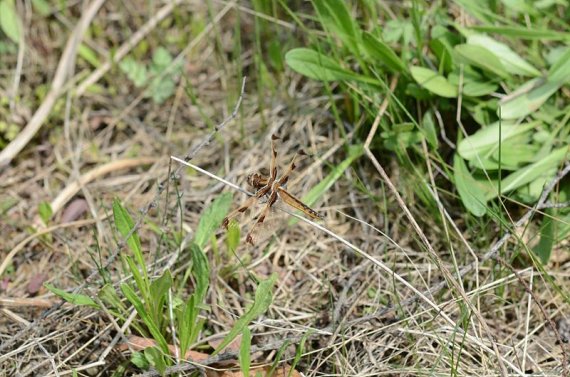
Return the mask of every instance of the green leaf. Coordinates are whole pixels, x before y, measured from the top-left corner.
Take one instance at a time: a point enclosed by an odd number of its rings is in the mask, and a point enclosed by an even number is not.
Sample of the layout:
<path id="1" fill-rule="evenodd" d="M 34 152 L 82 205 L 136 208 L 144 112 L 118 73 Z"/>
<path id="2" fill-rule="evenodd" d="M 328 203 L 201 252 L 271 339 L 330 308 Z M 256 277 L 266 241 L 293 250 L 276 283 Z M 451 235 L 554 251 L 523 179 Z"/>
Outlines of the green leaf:
<path id="1" fill-rule="evenodd" d="M 15 8 L 13 0 L 0 0 L 0 28 L 8 38 L 10 38 L 14 43 L 18 44 L 20 39 L 21 31 L 21 25 L 20 20 Z"/>
<path id="2" fill-rule="evenodd" d="M 164 354 L 156 347 L 149 347 L 144 350 L 145 357 L 152 366 L 162 375 L 164 375 L 166 368 L 166 363 L 164 359 Z"/>
<path id="3" fill-rule="evenodd" d="M 144 322 L 153 338 L 157 343 L 162 351 L 166 354 L 168 354 L 168 345 L 164 337 L 156 323 L 153 320 L 150 315 L 146 310 L 142 302 L 136 294 L 128 284 L 124 283 L 125 284 L 121 284 L 121 290 L 129 302 L 134 306 L 137 313 Z"/>
<path id="4" fill-rule="evenodd" d="M 469 212 L 478 217 L 485 215 L 487 211 L 485 192 L 479 187 L 477 181 L 473 178 L 463 160 L 458 154 L 455 154 L 454 159 L 454 178 L 456 187 L 462 202 Z"/>
<path id="5" fill-rule="evenodd" d="M 44 224 L 47 225 L 53 213 L 51 206 L 48 202 L 43 201 L 39 204 L 38 208 L 38 212 L 41 219 Z"/>
<path id="6" fill-rule="evenodd" d="M 366 31 L 363 36 L 363 46 L 368 55 L 372 59 L 374 59 L 386 65 L 390 71 L 403 73 L 407 71 L 407 67 L 392 49 L 392 48 Z"/>
<path id="7" fill-rule="evenodd" d="M 233 327 L 213 353 L 212 356 L 216 355 L 222 350 L 241 333 L 242 333 L 244 328 L 252 321 L 259 316 L 267 311 L 273 300 L 272 293 L 272 289 L 277 279 L 277 275 L 273 274 L 270 278 L 260 282 L 255 293 L 255 297 L 254 302 L 250 309 L 241 317 L 236 322 Z"/>
<path id="8" fill-rule="evenodd" d="M 78 48 L 78 55 L 80 56 L 86 61 L 94 67 L 97 68 L 101 65 L 94 50 L 93 51 L 90 47 L 83 43 L 81 43 Z"/>
<path id="9" fill-rule="evenodd" d="M 439 96 L 449 98 L 453 98 L 457 97 L 457 87 L 449 83 L 446 78 L 428 68 L 416 66 L 411 66 L 410 69 L 412 76 L 417 83 L 429 91 Z"/>
<path id="10" fill-rule="evenodd" d="M 232 195 L 229 193 L 224 193 L 214 200 L 212 204 L 203 212 L 193 241 L 202 249 L 210 239 L 216 229 L 219 228 L 223 220 L 226 216 L 230 208 L 232 201 Z"/>
<path id="11" fill-rule="evenodd" d="M 147 83 L 149 75 L 146 66 L 130 57 L 125 57 L 119 64 L 119 68 L 122 72 L 126 74 L 128 79 L 137 87 L 142 87 Z"/>
<path id="12" fill-rule="evenodd" d="M 536 40 L 545 41 L 549 40 L 553 41 L 558 40 L 570 40 L 570 33 L 565 33 L 553 30 L 540 29 L 536 28 L 497 26 L 484 25 L 486 26 L 475 26 L 470 28 L 473 30 L 493 34 L 498 34 L 519 39 Z"/>
<path id="13" fill-rule="evenodd" d="M 463 95 L 471 97 L 477 97 L 484 96 L 490 94 L 494 92 L 498 89 L 498 84 L 490 82 L 478 82 L 473 81 L 465 83 L 462 89 Z"/>
<path id="14" fill-rule="evenodd" d="M 181 354 L 186 354 L 190 345 L 195 342 L 200 331 L 201 327 L 198 320 L 199 308 L 199 303 L 196 299 L 196 294 L 192 294 L 178 313 L 178 330 L 180 341 Z"/>
<path id="15" fill-rule="evenodd" d="M 457 151 L 462 158 L 469 161 L 479 158 L 487 158 L 491 153 L 499 148 L 500 143 L 520 135 L 538 126 L 541 122 L 532 122 L 525 124 L 515 124 L 508 122 L 496 122 L 486 127 L 482 128 L 472 135 L 469 136 L 459 142 Z"/>
<path id="16" fill-rule="evenodd" d="M 196 244 L 192 243 L 190 247 L 191 251 L 192 263 L 192 273 L 196 282 L 195 293 L 197 297 L 198 302 L 201 303 L 204 299 L 206 295 L 209 283 L 210 278 L 210 274 L 208 260 L 206 256 L 200 247 Z"/>
<path id="17" fill-rule="evenodd" d="M 153 69 L 156 72 L 160 72 L 167 68 L 171 64 L 173 60 L 172 56 L 167 49 L 163 47 L 159 47 L 154 51 L 152 59 Z"/>
<path id="18" fill-rule="evenodd" d="M 48 16 L 51 12 L 50 4 L 45 0 L 32 0 L 32 5 L 35 10 L 42 16 Z"/>
<path id="19" fill-rule="evenodd" d="M 563 82 L 554 82 L 540 78 L 535 78 L 526 83 L 514 92 L 519 93 L 517 96 L 509 96 L 506 101 L 500 102 L 501 110 L 501 118 L 506 120 L 522 118 L 538 110 L 563 84 Z"/>
<path id="20" fill-rule="evenodd" d="M 495 54 L 486 48 L 480 46 L 468 44 L 455 45 L 455 50 L 460 57 L 467 63 L 471 65 L 479 68 L 505 79 L 510 78 L 508 73 L 499 59 Z"/>
<path id="21" fill-rule="evenodd" d="M 568 155 L 570 147 L 566 146 L 553 151 L 547 156 L 536 162 L 511 174 L 501 181 L 501 193 L 506 193 L 514 190 L 546 175 L 551 175 L 550 172 L 554 171 Z"/>
<path id="22" fill-rule="evenodd" d="M 321 198 L 343 174 L 346 169 L 350 167 L 350 165 L 364 153 L 363 145 L 354 145 L 349 147 L 347 158 L 339 164 L 335 166 L 331 172 L 320 182 L 309 191 L 301 200 L 309 206 L 313 205 L 319 198 Z M 290 225 L 296 224 L 299 220 L 295 218 L 291 218 L 288 223 Z"/>
<path id="23" fill-rule="evenodd" d="M 422 119 L 422 124 L 421 122 L 422 127 L 421 129 L 428 142 L 433 148 L 437 149 L 439 144 L 438 139 L 437 129 L 433 117 L 431 110 L 427 110 Z"/>
<path id="24" fill-rule="evenodd" d="M 553 211 L 550 209 L 546 209 L 545 212 L 540 229 L 540 240 L 538 244 L 533 248 L 534 253 L 538 256 L 543 264 L 547 264 L 550 258 L 552 249 L 554 245 L 555 231 L 555 226 L 556 221 L 552 218 Z"/>
<path id="25" fill-rule="evenodd" d="M 119 200 L 115 198 L 113 201 L 113 212 L 115 225 L 120 235 L 124 238 L 131 234 L 127 240 L 127 244 L 132 252 L 140 268 L 142 269 L 146 278 L 146 266 L 144 262 L 140 240 L 136 232 L 130 230 L 134 229 L 134 222 L 126 209 L 121 204 Z"/>
<path id="26" fill-rule="evenodd" d="M 234 251 L 236 250 L 240 240 L 240 230 L 239 223 L 234 219 L 233 219 L 229 222 L 228 227 L 228 229 L 226 235 L 226 241 L 227 247 L 230 251 Z"/>
<path id="27" fill-rule="evenodd" d="M 343 46 L 348 47 L 353 54 L 359 54 L 360 36 L 360 28 L 353 18 L 350 14 L 345 1 L 339 0 L 313 0 L 313 5 L 317 11 L 324 26 L 328 30 L 330 35 L 337 37 L 342 41 Z"/>
<path id="28" fill-rule="evenodd" d="M 150 299 L 147 305 L 150 309 L 150 313 L 153 319 L 154 323 L 156 323 L 159 328 L 162 328 L 164 317 L 164 305 L 168 298 L 168 292 L 172 285 L 172 278 L 170 272 L 167 270 L 163 275 L 158 278 L 153 280 L 150 285 L 149 294 Z"/>
<path id="29" fill-rule="evenodd" d="M 437 57 L 439 63 L 440 71 L 449 72 L 453 71 L 454 67 L 453 49 L 448 41 L 443 38 L 439 38 L 430 40 L 429 44 L 430 48 Z"/>
<path id="30" fill-rule="evenodd" d="M 559 56 L 557 61 L 553 64 L 549 70 L 548 75 L 548 81 L 551 82 L 567 83 L 570 79 L 570 48 L 569 48 L 560 56 Z"/>
<path id="31" fill-rule="evenodd" d="M 240 369 L 243 376 L 248 376 L 251 374 L 249 373 L 251 362 L 250 356 L 251 342 L 251 333 L 248 327 L 244 326 L 242 333 L 242 337 L 240 347 L 239 355 Z"/>
<path id="32" fill-rule="evenodd" d="M 357 79 L 357 75 L 350 71 L 344 69 L 334 60 L 313 50 L 306 48 L 298 48 L 286 52 L 285 59 L 290 68 L 297 72 L 315 80 L 324 81 L 350 80 Z"/>
<path id="33" fill-rule="evenodd" d="M 144 370 L 148 370 L 150 366 L 150 364 L 148 360 L 145 356 L 143 352 L 134 352 L 131 357 L 130 361 L 137 367 Z"/>
<path id="34" fill-rule="evenodd" d="M 126 312 L 126 308 L 127 309 L 117 294 L 114 287 L 110 284 L 105 284 L 101 289 L 98 294 L 99 299 L 107 306 L 113 309 L 119 310 L 122 312 Z"/>
<path id="35" fill-rule="evenodd" d="M 45 283 L 44 286 L 53 293 L 69 303 L 82 306 L 82 305 L 91 307 L 96 309 L 100 309 L 99 305 L 92 299 L 88 296 L 80 294 L 75 294 L 66 292 L 63 290 L 57 288 L 49 283 Z"/>
<path id="36" fill-rule="evenodd" d="M 507 45 L 497 41 L 494 39 L 482 34 L 475 34 L 469 36 L 467 40 L 468 44 L 482 47 L 492 52 L 500 61 L 502 65 L 509 73 L 518 75 L 533 76 L 540 76 L 541 72 L 522 58 L 522 57 L 515 52 Z"/>
<path id="37" fill-rule="evenodd" d="M 176 88 L 176 84 L 170 75 L 160 76 L 153 79 L 147 91 L 150 92 L 152 100 L 157 104 L 161 104 L 163 103 L 174 94 Z"/>

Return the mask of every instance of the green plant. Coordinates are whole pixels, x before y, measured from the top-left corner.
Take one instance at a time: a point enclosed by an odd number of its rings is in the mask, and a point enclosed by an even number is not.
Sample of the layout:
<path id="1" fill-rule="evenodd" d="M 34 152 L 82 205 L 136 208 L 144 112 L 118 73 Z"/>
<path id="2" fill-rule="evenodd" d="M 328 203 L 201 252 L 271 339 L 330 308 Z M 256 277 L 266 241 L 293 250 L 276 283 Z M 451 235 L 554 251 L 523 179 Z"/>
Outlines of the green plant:
<path id="1" fill-rule="evenodd" d="M 500 198 L 532 204 L 537 201 L 545 184 L 553 178 L 559 168 L 568 158 L 570 141 L 568 103 L 561 94 L 561 88 L 570 82 L 570 47 L 551 42 L 570 40 L 567 33 L 542 27 L 526 29 L 497 15 L 487 13 L 485 7 L 458 0 L 482 25 L 467 28 L 450 19 L 445 7 L 432 6 L 420 1 L 412 1 L 402 8 L 401 18 L 384 22 L 371 14 L 373 6 L 340 1 L 312 0 L 316 15 L 315 25 L 325 32 L 324 36 L 318 35 L 302 24 L 311 42 L 311 47 L 295 48 L 286 53 L 285 59 L 290 68 L 311 79 L 321 81 L 327 86 L 337 82 L 338 91 L 350 97 L 353 106 L 344 108 L 346 119 L 357 119 L 360 113 L 364 114 L 364 124 L 371 124 L 376 115 L 382 96 L 388 96 L 390 117 L 383 117 L 372 144 L 374 150 L 388 149 L 420 176 L 426 173 L 413 159 L 428 158 L 421 144 L 426 140 L 432 160 L 440 163 L 442 170 L 449 173 L 450 183 L 454 185 L 465 208 L 474 216 L 501 216 L 503 209 L 494 200 Z M 437 137 L 439 133 L 457 135 L 452 167 L 446 164 L 447 146 L 438 142 Z M 558 234 L 567 234 L 570 211 L 558 211 Z M 525 56 L 517 53 L 526 49 L 525 41 L 543 38 L 543 43 L 532 43 L 532 51 Z M 541 14 L 534 12 L 535 22 L 548 22 Z M 398 82 L 393 91 L 388 90 L 389 77 Z M 443 123 L 440 119 L 454 117 L 457 123 Z M 438 113 L 438 124 L 433 121 L 434 111 Z M 555 12 L 545 6 L 542 12 Z M 495 26 L 506 21 L 508 26 Z"/>
<path id="2" fill-rule="evenodd" d="M 138 367 L 153 366 L 162 374 L 173 361 L 170 345 L 178 341 L 178 354 L 181 359 L 196 341 L 204 325 L 204 320 L 198 317 L 201 310 L 207 310 L 205 303 L 210 277 L 210 268 L 203 248 L 211 240 L 227 213 L 231 204 L 231 194 L 222 194 L 205 211 L 199 222 L 194 239 L 189 248 L 192 262 L 190 273 L 194 282 L 194 291 L 185 299 L 181 298 L 182 291 L 176 298 L 172 299 L 172 289 L 177 285 L 169 270 L 154 278 L 148 275 L 149 268 L 145 259 L 139 236 L 134 230 L 134 223 L 128 212 L 116 199 L 113 203 L 113 215 L 116 228 L 120 236 L 126 240 L 130 255 L 126 253 L 121 256 L 126 273 L 132 275 L 132 279 L 120 284 L 120 293 L 111 285 L 107 284 L 100 289 L 96 300 L 84 294 L 69 293 L 50 285 L 46 285 L 52 292 L 70 303 L 101 309 L 101 302 L 121 322 L 125 321 L 129 313 L 129 308 L 121 298 L 121 294 L 136 311 L 138 317 L 132 324 L 134 331 L 144 336 L 150 336 L 156 343 L 155 347 L 146 348 L 143 353 L 136 353 L 132 360 Z M 272 289 L 277 278 L 273 276 L 259 283 L 252 306 L 234 325 L 232 329 L 213 354 L 218 353 L 238 335 L 246 329 L 249 323 L 267 310 L 272 300 Z M 174 339 L 169 329 L 171 319 L 178 339 Z"/>

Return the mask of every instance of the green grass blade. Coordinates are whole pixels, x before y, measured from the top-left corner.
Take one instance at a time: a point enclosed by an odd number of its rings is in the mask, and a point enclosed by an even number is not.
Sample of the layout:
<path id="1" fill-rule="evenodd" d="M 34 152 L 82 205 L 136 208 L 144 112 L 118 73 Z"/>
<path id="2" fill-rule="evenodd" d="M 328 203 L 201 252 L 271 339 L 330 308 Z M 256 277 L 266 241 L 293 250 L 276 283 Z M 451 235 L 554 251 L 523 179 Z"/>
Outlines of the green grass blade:
<path id="1" fill-rule="evenodd" d="M 212 356 L 217 354 L 227 346 L 232 341 L 238 336 L 249 323 L 260 315 L 266 312 L 273 300 L 272 293 L 272 289 L 278 276 L 274 274 L 269 278 L 259 283 L 259 284 L 255 293 L 255 298 L 252 306 L 243 316 L 238 319 L 228 334 L 212 354 Z"/>
<path id="2" fill-rule="evenodd" d="M 357 159 L 363 155 L 364 150 L 362 145 L 355 145 L 349 147 L 347 158 L 339 164 L 335 166 L 331 172 L 318 184 L 311 189 L 301 200 L 310 207 L 331 187 L 343 174 L 346 169 Z M 290 219 L 288 225 L 295 225 L 299 220 L 295 218 Z"/>
<path id="3" fill-rule="evenodd" d="M 240 345 L 239 357 L 240 367 L 241 372 L 244 376 L 248 376 L 251 374 L 249 373 L 251 362 L 250 356 L 251 342 L 251 333 L 248 327 L 244 326 L 242 334 L 242 339 Z"/>

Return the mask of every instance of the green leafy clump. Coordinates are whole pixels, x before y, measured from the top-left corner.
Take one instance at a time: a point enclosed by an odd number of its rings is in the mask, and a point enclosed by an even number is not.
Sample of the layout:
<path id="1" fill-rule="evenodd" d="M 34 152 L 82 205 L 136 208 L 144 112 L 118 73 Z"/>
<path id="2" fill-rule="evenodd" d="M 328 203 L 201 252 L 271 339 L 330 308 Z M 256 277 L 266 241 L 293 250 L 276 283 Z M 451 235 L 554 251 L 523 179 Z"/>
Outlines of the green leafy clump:
<path id="1" fill-rule="evenodd" d="M 351 106 L 344 107 L 334 104 L 339 125 L 342 110 L 348 119 L 358 119 L 361 113 L 371 125 L 384 96 L 389 101 L 388 116 L 383 117 L 371 146 L 391 151 L 416 174 L 422 174 L 422 165 L 414 162 L 415 158 L 427 158 L 421 144 L 426 140 L 432 159 L 449 163 L 441 168 L 449 173 L 449 180 L 468 212 L 477 218 L 496 213 L 496 199 L 500 197 L 529 204 L 535 203 L 546 184 L 569 157 L 568 104 L 560 89 L 570 81 L 570 47 L 550 42 L 569 40 L 566 32 L 541 28 L 532 29 L 510 25 L 497 26 L 505 19 L 491 17 L 482 7 L 462 1 L 458 3 L 479 22 L 476 26 L 466 27 L 453 21 L 444 8 L 429 8 L 424 4 L 416 2 L 395 19 L 379 21 L 380 16 L 373 17 L 374 6 L 345 2 L 315 1 L 316 25 L 322 29 L 324 36 L 309 35 L 310 46 L 291 49 L 284 58 L 291 69 L 326 86 L 337 85 L 337 91 L 351 98 Z M 439 143 L 438 135 L 457 135 L 455 140 Z M 548 22 L 534 11 L 535 22 Z M 434 122 L 432 109 L 437 109 L 438 122 Z M 390 80 L 396 83 L 393 91 L 389 90 Z M 545 12 L 554 11 L 549 7 L 543 7 Z"/>
<path id="2" fill-rule="evenodd" d="M 177 78 L 180 76 L 182 69 L 182 61 L 175 62 L 166 48 L 160 47 L 153 54 L 151 63 L 147 65 L 140 62 L 133 57 L 127 57 L 119 63 L 119 68 L 136 87 L 141 88 L 146 87 L 145 94 L 149 97 L 157 104 L 161 104 L 173 95 L 175 91 Z"/>
<path id="3" fill-rule="evenodd" d="M 179 285 L 168 269 L 158 277 L 148 276 L 149 267 L 145 257 L 140 238 L 134 228 L 135 223 L 125 207 L 116 199 L 113 203 L 113 214 L 114 222 L 120 238 L 126 240 L 129 252 L 121 255 L 126 274 L 133 278 L 120 284 L 120 292 L 108 283 L 99 290 L 97 299 L 78 293 L 70 293 L 46 284 L 48 289 L 66 301 L 76 305 L 83 305 L 100 309 L 100 301 L 121 322 L 126 321 L 129 315 L 128 303 L 136 310 L 137 318 L 132 324 L 134 331 L 155 341 L 156 345 L 134 355 L 132 360 L 135 365 L 144 368 L 152 366 L 162 373 L 174 362 L 170 344 L 175 344 L 169 327 L 173 321 L 179 347 L 179 357 L 183 358 L 192 345 L 196 343 L 205 323 L 199 315 L 202 310 L 207 310 L 206 300 L 210 278 L 210 266 L 204 248 L 221 224 L 231 205 L 231 194 L 223 194 L 216 199 L 204 212 L 198 225 L 194 239 L 189 248 L 191 263 L 190 272 L 194 285 L 193 292 L 184 300 L 181 292 L 173 297 L 173 288 Z M 219 352 L 247 327 L 249 323 L 267 310 L 272 300 L 272 289 L 276 280 L 275 276 L 259 283 L 253 304 L 246 314 L 238 320 L 215 352 Z"/>

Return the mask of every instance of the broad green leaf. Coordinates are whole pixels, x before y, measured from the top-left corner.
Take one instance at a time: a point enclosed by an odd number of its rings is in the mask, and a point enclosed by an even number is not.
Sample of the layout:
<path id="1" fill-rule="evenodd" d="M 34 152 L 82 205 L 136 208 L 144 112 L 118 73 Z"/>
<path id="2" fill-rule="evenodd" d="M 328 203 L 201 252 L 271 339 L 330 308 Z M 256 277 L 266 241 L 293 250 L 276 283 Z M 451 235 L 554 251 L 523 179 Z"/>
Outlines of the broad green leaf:
<path id="1" fill-rule="evenodd" d="M 277 279 L 277 275 L 273 274 L 270 278 L 260 282 L 255 293 L 255 297 L 254 302 L 250 309 L 241 317 L 236 322 L 233 327 L 213 353 L 212 356 L 216 355 L 228 345 L 238 335 L 243 332 L 243 328 L 256 318 L 267 311 L 273 300 L 272 294 L 272 289 Z"/>
<path id="2" fill-rule="evenodd" d="M 366 31 L 363 36 L 363 46 L 370 58 L 374 59 L 386 65 L 391 71 L 403 73 L 407 71 L 407 67 L 392 49 L 392 48 Z"/>
<path id="3" fill-rule="evenodd" d="M 475 133 L 467 137 L 459 142 L 457 150 L 460 156 L 466 160 L 472 160 L 478 158 L 486 158 L 494 151 L 499 148 L 499 144 L 509 139 L 522 134 L 537 126 L 541 122 L 532 122 L 520 125 L 504 122 L 496 122 L 488 126 L 479 130 Z"/>
<path id="4" fill-rule="evenodd" d="M 159 346 L 164 353 L 168 355 L 168 345 L 164 337 L 156 323 L 152 319 L 150 315 L 146 310 L 142 302 L 136 294 L 128 284 L 121 284 L 121 290 L 129 302 L 134 306 L 137 313 L 146 325 L 152 336 Z"/>
<path id="5" fill-rule="evenodd" d="M 568 154 L 570 150 L 570 147 L 565 146 L 551 152 L 548 156 L 511 174 L 501 181 L 501 193 L 506 193 L 512 191 L 537 179 L 544 176 L 548 172 L 552 171 L 561 164 L 561 162 L 568 158 Z"/>
<path id="6" fill-rule="evenodd" d="M 512 74 L 530 76 L 539 76 L 542 74 L 538 70 L 526 61 L 509 47 L 509 46 L 485 35 L 478 34 L 469 36 L 467 40 L 468 44 L 482 47 L 489 50 L 499 59 L 506 71 Z"/>
<path id="7" fill-rule="evenodd" d="M 92 299 L 88 296 L 81 294 L 77 294 L 69 293 L 57 288 L 49 283 L 45 283 L 44 286 L 49 290 L 56 295 L 60 297 L 67 302 L 76 305 L 83 305 L 91 307 L 96 309 L 100 309 L 99 305 Z"/>
<path id="8" fill-rule="evenodd" d="M 421 86 L 433 93 L 442 97 L 451 98 L 457 97 L 457 87 L 450 84 L 445 77 L 430 69 L 417 66 L 411 66 L 410 71 L 415 81 Z"/>
<path id="9" fill-rule="evenodd" d="M 455 45 L 455 50 L 460 57 L 467 63 L 471 65 L 479 68 L 505 79 L 506 79 L 510 76 L 499 59 L 494 53 L 484 47 L 468 44 Z"/>
<path id="10" fill-rule="evenodd" d="M 539 151 L 540 146 L 535 144 L 528 144 L 529 140 L 521 140 L 515 139 L 513 140 L 508 140 L 503 143 L 500 152 L 498 148 L 493 151 L 491 155 L 494 161 L 500 162 L 502 170 L 517 170 L 528 163 L 532 163 L 536 161 L 536 156 Z"/>
<path id="11" fill-rule="evenodd" d="M 430 40 L 429 44 L 430 48 L 437 57 L 438 61 L 439 70 L 448 73 L 453 71 L 454 67 L 453 50 L 448 41 L 443 38 L 439 38 Z"/>
<path id="12" fill-rule="evenodd" d="M 149 78 L 149 74 L 145 65 L 137 61 L 130 57 L 126 57 L 119 63 L 119 67 L 122 72 L 126 74 L 128 79 L 137 87 L 141 87 L 147 84 Z"/>
<path id="13" fill-rule="evenodd" d="M 140 267 L 143 269 L 146 276 L 146 272 L 144 260 L 142 253 L 142 249 L 139 238 L 136 231 L 132 231 L 134 228 L 134 222 L 126 209 L 121 204 L 119 200 L 115 198 L 113 201 L 113 212 L 115 225 L 121 236 L 125 239 L 130 234 L 129 238 L 127 239 L 127 243 L 135 258 Z"/>
<path id="14" fill-rule="evenodd" d="M 551 209 L 546 209 L 545 212 L 540 229 L 540 240 L 538 244 L 533 248 L 534 253 L 538 256 L 543 264 L 547 264 L 550 258 L 552 249 L 554 245 L 555 237 L 555 228 L 558 222 L 552 218 L 553 212 Z"/>
<path id="15" fill-rule="evenodd" d="M 506 120 L 513 119 L 517 119 L 526 116 L 539 109 L 549 97 L 555 93 L 563 84 L 563 82 L 553 82 L 545 80 L 541 78 L 536 78 L 531 80 L 515 91 L 520 94 L 514 96 L 510 96 L 505 102 L 500 102 L 501 108 L 501 118 Z"/>
<path id="16" fill-rule="evenodd" d="M 146 358 L 151 365 L 162 375 L 163 375 L 166 369 L 166 363 L 164 359 L 164 354 L 161 350 L 156 347 L 148 347 L 143 351 Z"/>
<path id="17" fill-rule="evenodd" d="M 498 90 L 498 84 L 490 82 L 476 82 L 473 81 L 465 83 L 462 89 L 463 95 L 471 97 L 478 97 L 488 95 Z"/>
<path id="18" fill-rule="evenodd" d="M 289 51 L 285 56 L 286 63 L 290 66 L 291 69 L 310 78 L 321 81 L 326 81 L 349 80 L 358 79 L 358 75 L 350 71 L 344 69 L 335 61 L 329 57 L 311 49 L 303 48 L 298 48 Z"/>
<path id="19" fill-rule="evenodd" d="M 570 79 L 570 48 L 568 48 L 558 59 L 550 68 L 548 74 L 548 81 L 554 83 L 558 82 L 563 83 L 567 83 Z"/>
<path id="20" fill-rule="evenodd" d="M 334 168 L 326 177 L 309 191 L 301 200 L 309 206 L 312 206 L 331 186 L 343 175 L 345 170 L 350 167 L 351 164 L 365 152 L 362 145 L 349 146 L 348 157 L 343 161 L 334 167 Z M 291 218 L 288 224 L 292 225 L 296 224 L 299 220 L 295 218 Z"/>
<path id="21" fill-rule="evenodd" d="M 201 248 L 203 248 L 214 234 L 215 230 L 219 228 L 223 220 L 226 216 L 230 208 L 232 201 L 232 197 L 231 193 L 224 193 L 215 199 L 210 206 L 205 209 L 201 216 L 195 236 L 193 241 Z"/>
<path id="22" fill-rule="evenodd" d="M 339 38 L 344 46 L 348 48 L 354 54 L 359 54 L 360 34 L 361 33 L 359 25 L 355 22 L 355 18 L 350 15 L 346 2 L 341 0 L 313 0 L 313 5 L 317 11 L 324 26 L 328 30 L 331 35 Z"/>
<path id="23" fill-rule="evenodd" d="M 149 368 L 150 364 L 143 352 L 134 352 L 131 357 L 130 360 L 134 365 L 141 369 L 146 370 Z"/>
<path id="24" fill-rule="evenodd" d="M 41 219 L 44 224 L 47 225 L 53 213 L 51 206 L 48 202 L 43 201 L 39 204 L 38 208 L 38 212 Z"/>
<path id="25" fill-rule="evenodd" d="M 486 214 L 487 210 L 485 192 L 479 188 L 477 183 L 470 173 L 461 157 L 457 154 L 454 155 L 454 177 L 456 188 L 465 207 L 475 216 L 480 217 Z"/>
<path id="26" fill-rule="evenodd" d="M 191 251 L 192 263 L 192 273 L 196 282 L 195 292 L 198 302 L 201 303 L 206 295 L 209 283 L 210 275 L 208 260 L 206 256 L 200 247 L 196 244 L 192 243 L 190 247 Z"/>
<path id="27" fill-rule="evenodd" d="M 246 325 L 243 329 L 241 342 L 240 347 L 239 355 L 240 369 L 243 376 L 248 376 L 251 374 L 249 373 L 251 362 L 250 356 L 251 342 L 251 333 L 248 327 Z"/>
<path id="28" fill-rule="evenodd" d="M 174 94 L 176 88 L 176 84 L 171 76 L 167 75 L 162 77 L 158 77 L 152 80 L 151 84 L 148 89 L 151 95 L 151 97 L 156 104 L 161 104 L 163 103 Z"/>
<path id="29" fill-rule="evenodd" d="M 8 38 L 10 38 L 14 43 L 18 44 L 20 39 L 21 31 L 21 25 L 20 20 L 15 8 L 13 0 L 0 0 L 0 28 Z"/>
<path id="30" fill-rule="evenodd" d="M 171 63 L 173 59 L 171 55 L 167 49 L 163 47 L 159 47 L 154 51 L 152 59 L 154 72 L 160 72 L 167 68 Z"/>

